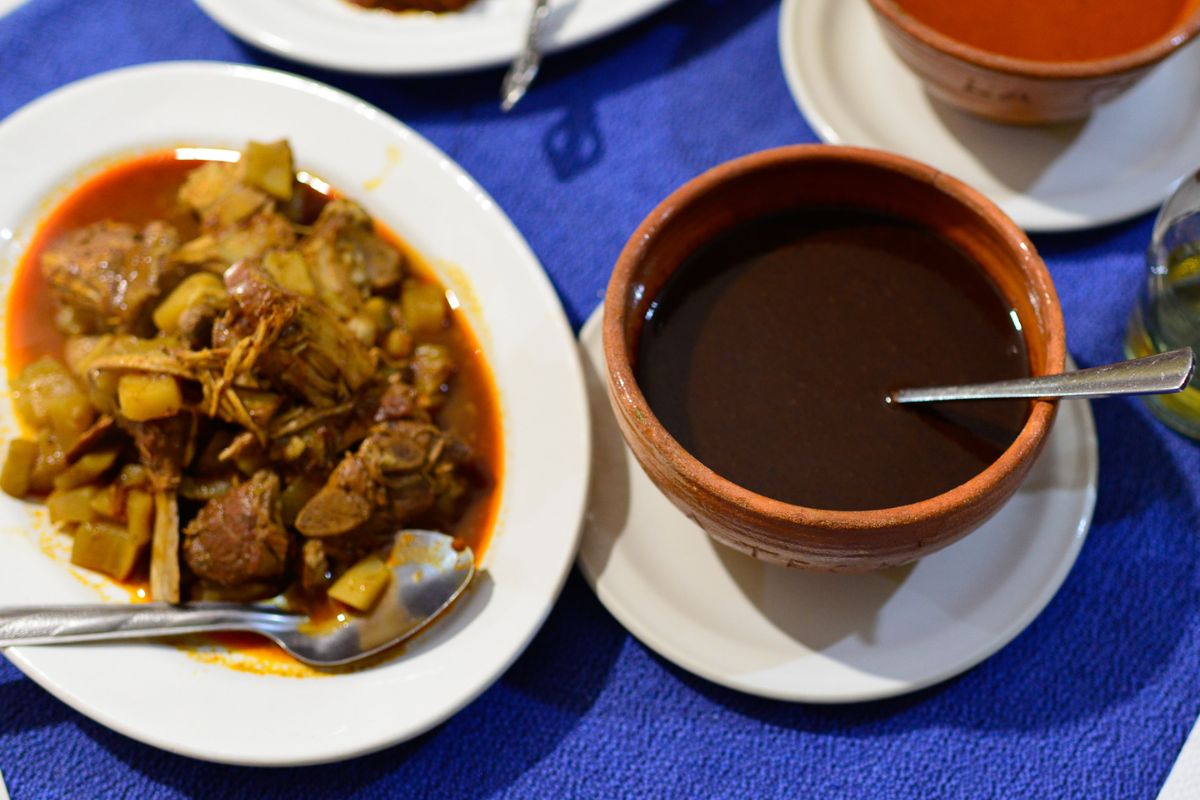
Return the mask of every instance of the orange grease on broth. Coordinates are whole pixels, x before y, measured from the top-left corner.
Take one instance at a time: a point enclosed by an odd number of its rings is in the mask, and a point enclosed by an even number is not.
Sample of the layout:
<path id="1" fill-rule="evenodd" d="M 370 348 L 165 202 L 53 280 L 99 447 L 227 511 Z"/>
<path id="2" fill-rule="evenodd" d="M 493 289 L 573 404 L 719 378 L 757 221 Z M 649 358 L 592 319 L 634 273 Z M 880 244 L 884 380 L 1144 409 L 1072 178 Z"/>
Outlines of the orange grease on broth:
<path id="1" fill-rule="evenodd" d="M 206 161 L 177 158 L 174 149 L 143 155 L 120 163 L 88 179 L 66 197 L 39 226 L 15 272 L 7 303 L 7 370 L 10 381 L 27 365 L 46 355 L 62 359 L 66 339 L 54 325 L 54 307 L 40 267 L 41 254 L 55 239 L 74 229 L 106 219 L 141 226 L 156 218 L 175 224 L 185 242 L 199 233 L 196 224 L 175 196 L 187 173 Z M 459 367 L 453 393 L 437 418 L 438 425 L 451 429 L 473 449 L 491 481 L 487 489 L 471 500 L 454 530 L 446 531 L 466 541 L 473 549 L 477 565 L 481 562 L 499 511 L 500 484 L 502 480 L 501 427 L 494 380 L 479 341 L 460 313 L 452 314 L 453 324 L 427 340 L 452 347 Z M 230 652 L 188 648 L 189 654 L 206 663 L 220 663 L 237 670 L 291 677 L 303 677 L 326 674 L 298 662 L 269 640 L 250 634 L 227 633 L 211 635 L 210 640 Z M 392 231 L 377 221 L 376 232 L 404 255 L 409 273 L 426 282 L 438 282 L 424 258 Z M 130 581 L 115 584 L 128 591 L 131 602 L 143 602 L 147 589 L 145 575 L 135 575 Z M 335 188 L 324 198 L 308 187 L 318 203 L 340 196 Z M 396 649 L 368 663 L 379 663 L 401 651 Z"/>
<path id="2" fill-rule="evenodd" d="M 947 37 L 992 53 L 1015 58 L 1056 62 L 1097 60 L 1131 52 L 1164 37 L 1200 8 L 1196 0 L 999 0 L 895 0 L 900 9 Z"/>

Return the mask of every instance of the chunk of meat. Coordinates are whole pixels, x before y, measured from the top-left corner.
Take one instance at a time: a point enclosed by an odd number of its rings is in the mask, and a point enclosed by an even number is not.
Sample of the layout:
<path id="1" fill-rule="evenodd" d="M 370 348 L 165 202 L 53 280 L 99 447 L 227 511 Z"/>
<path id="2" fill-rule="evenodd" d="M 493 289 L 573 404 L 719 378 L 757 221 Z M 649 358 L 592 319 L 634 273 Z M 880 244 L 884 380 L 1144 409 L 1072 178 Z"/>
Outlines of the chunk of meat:
<path id="1" fill-rule="evenodd" d="M 465 479 L 458 468 L 470 459 L 469 449 L 455 438 L 432 425 L 409 421 L 392 421 L 375 426 L 355 452 L 343 458 L 325 485 L 301 510 L 295 525 L 307 537 L 327 537 L 390 528 L 394 530 L 433 508 L 439 501 L 439 494 L 465 491 Z"/>
<path id="2" fill-rule="evenodd" d="M 322 541 L 317 539 L 307 539 L 302 546 L 301 571 L 300 578 L 303 589 L 310 594 L 323 593 L 331 581 L 332 575 L 328 558 Z"/>
<path id="3" fill-rule="evenodd" d="M 254 582 L 268 581 L 284 575 L 289 547 L 289 538 L 281 519 L 279 477 L 272 472 L 263 470 L 256 473 L 251 480 L 208 502 L 184 530 L 183 555 L 188 567 L 199 577 L 225 587 L 232 587 Z"/>
<path id="4" fill-rule="evenodd" d="M 155 220 L 140 231 L 130 225 L 104 221 L 70 232 L 43 252 L 41 267 L 55 301 L 71 314 L 59 317 L 60 326 L 69 334 L 111 332 L 151 333 L 148 316 L 155 299 L 173 287 L 182 275 L 181 268 L 169 257 L 179 244 L 178 235 L 172 226 Z"/>
<path id="5" fill-rule="evenodd" d="M 334 449 L 340 453 L 354 448 L 369 435 L 378 423 L 405 419 L 429 423 L 430 416 L 421 405 L 415 389 L 403 381 L 400 373 L 392 373 L 387 380 L 371 382 L 354 394 L 350 411 L 337 423 Z"/>
<path id="6" fill-rule="evenodd" d="M 210 346 L 212 341 L 212 334 L 214 323 L 224 312 L 224 306 L 219 300 L 210 296 L 204 296 L 197 302 L 189 306 L 180 314 L 178 325 L 180 339 L 189 347 L 193 349 L 202 349 Z"/>
<path id="7" fill-rule="evenodd" d="M 398 420 L 411 417 L 418 413 L 418 395 L 414 387 L 399 380 L 395 380 L 388 383 L 381 395 L 374 414 L 374 421 L 381 422 L 392 420 Z"/>
<path id="8" fill-rule="evenodd" d="M 244 181 L 245 166 L 241 163 L 208 162 L 190 172 L 181 187 L 178 194 L 180 201 L 200 216 L 202 228 L 207 231 L 227 228 L 252 216 L 270 201 L 268 195 L 259 189 L 250 186 Z"/>
<path id="9" fill-rule="evenodd" d="M 257 360 L 257 368 L 277 388 L 303 398 L 310 404 L 319 407 L 330 406 L 348 398 L 371 379 L 376 365 L 375 358 L 336 316 L 319 302 L 284 291 L 256 262 L 242 261 L 226 272 L 225 283 L 231 297 L 231 307 L 214 332 L 214 341 L 254 336 L 261 323 L 265 325 L 269 342 Z"/>
<path id="10" fill-rule="evenodd" d="M 241 221 L 235 223 L 226 228 L 206 233 L 185 243 L 175 254 L 175 259 L 194 268 L 202 268 L 216 273 L 220 273 L 242 259 L 256 259 L 271 251 L 291 248 L 296 242 L 295 230 L 288 219 L 270 208 L 266 208 Z"/>
<path id="11" fill-rule="evenodd" d="M 308 263 L 316 284 L 318 296 L 342 316 L 348 316 L 362 304 L 365 289 L 384 290 L 397 286 L 403 276 L 403 266 L 398 252 L 375 235 L 372 219 L 360 206 L 346 199 L 334 199 L 323 208 L 310 233 L 299 244 L 298 249 Z"/>
<path id="12" fill-rule="evenodd" d="M 181 413 L 170 417 L 140 422 L 117 416 L 117 423 L 133 440 L 139 455 L 140 463 L 148 472 L 152 486 L 158 490 L 174 490 L 178 486 L 183 469 L 191 460 L 194 454 L 197 420 L 193 413 Z"/>

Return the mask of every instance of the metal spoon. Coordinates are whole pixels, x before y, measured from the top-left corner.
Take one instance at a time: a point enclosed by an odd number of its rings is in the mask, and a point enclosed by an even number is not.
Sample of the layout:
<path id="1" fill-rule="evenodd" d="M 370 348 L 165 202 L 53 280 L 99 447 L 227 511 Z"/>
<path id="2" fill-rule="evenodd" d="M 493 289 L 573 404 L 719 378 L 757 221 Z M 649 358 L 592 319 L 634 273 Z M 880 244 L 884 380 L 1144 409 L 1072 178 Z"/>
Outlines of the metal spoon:
<path id="1" fill-rule="evenodd" d="M 508 112 L 521 100 L 538 73 L 542 56 L 539 41 L 540 30 L 550 11 L 550 0 L 535 0 L 534 6 L 527 31 L 524 47 L 504 77 L 501 90 L 501 111 Z"/>
<path id="2" fill-rule="evenodd" d="M 474 575 L 474 555 L 469 547 L 455 549 L 452 537 L 431 531 L 407 530 L 398 535 L 391 559 L 393 577 L 372 611 L 364 616 L 347 614 L 345 622 L 314 623 L 305 615 L 290 614 L 278 608 L 231 603 L 99 605 L 0 609 L 0 646 L 70 643 L 167 636 L 219 631 L 244 631 L 265 635 L 301 661 L 318 666 L 338 666 L 377 653 L 414 635 L 447 608 L 463 591 Z"/>
<path id="3" fill-rule="evenodd" d="M 1195 353 L 1186 347 L 1164 353 L 1092 368 L 1052 375 L 989 383 L 902 389 L 891 392 L 885 401 L 896 404 L 985 399 L 1070 397 L 1085 398 L 1179 392 L 1187 386 L 1195 370 Z"/>

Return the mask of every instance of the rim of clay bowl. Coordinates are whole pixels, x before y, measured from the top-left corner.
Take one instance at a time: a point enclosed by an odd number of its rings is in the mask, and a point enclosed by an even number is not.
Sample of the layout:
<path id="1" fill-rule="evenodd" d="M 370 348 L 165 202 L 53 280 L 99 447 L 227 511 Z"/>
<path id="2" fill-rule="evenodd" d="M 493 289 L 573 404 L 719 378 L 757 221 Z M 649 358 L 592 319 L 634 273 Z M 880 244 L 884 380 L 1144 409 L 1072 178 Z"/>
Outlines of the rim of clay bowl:
<path id="1" fill-rule="evenodd" d="M 902 10 L 896 0 L 869 0 L 873 8 L 895 26 L 926 45 L 947 55 L 985 69 L 1026 77 L 1049 79 L 1097 78 L 1136 70 L 1165 59 L 1200 34 L 1200 2 L 1193 7 L 1189 16 L 1163 36 L 1133 50 L 1106 58 L 1071 61 L 1043 61 L 1007 56 L 984 50 L 962 42 L 938 31 Z"/>
<path id="2" fill-rule="evenodd" d="M 1051 400 L 1032 400 L 1029 418 L 1014 441 L 999 458 L 970 480 L 936 496 L 906 505 L 859 511 L 829 510 L 791 504 L 758 494 L 722 477 L 691 455 L 664 427 L 647 402 L 636 381 L 625 344 L 625 329 L 632 310 L 625 300 L 644 254 L 668 221 L 681 214 L 683 209 L 724 185 L 750 173 L 785 164 L 822 161 L 866 165 L 893 172 L 929 186 L 965 208 L 984 227 L 1001 237 L 1028 280 L 1033 307 L 1044 324 L 1046 360 L 1043 370 L 1032 374 L 1051 374 L 1065 370 L 1066 346 L 1065 328 L 1058 297 L 1047 268 L 1025 233 L 992 202 L 964 183 L 925 164 L 889 152 L 846 146 L 806 144 L 782 147 L 743 156 L 702 173 L 673 192 L 648 215 L 630 237 L 618 259 L 607 289 L 602 334 L 610 388 L 617 401 L 632 411 L 634 419 L 646 420 L 656 453 L 676 473 L 689 476 L 702 491 L 763 516 L 791 524 L 826 530 L 859 531 L 906 527 L 949 516 L 990 495 L 1039 452 L 1053 420 L 1057 404 Z"/>

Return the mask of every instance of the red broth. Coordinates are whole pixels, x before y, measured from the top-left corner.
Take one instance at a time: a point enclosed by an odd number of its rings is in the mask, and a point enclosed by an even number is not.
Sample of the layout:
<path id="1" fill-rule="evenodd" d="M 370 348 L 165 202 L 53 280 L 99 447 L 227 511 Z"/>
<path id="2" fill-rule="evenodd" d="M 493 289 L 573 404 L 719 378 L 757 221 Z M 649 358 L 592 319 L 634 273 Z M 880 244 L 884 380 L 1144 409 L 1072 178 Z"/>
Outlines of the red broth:
<path id="1" fill-rule="evenodd" d="M 1166 36 L 1200 7 L 1195 0 L 1019 0 L 896 0 L 899 8 L 935 30 L 957 41 L 1000 55 L 1031 60 L 1058 62 L 1098 60 L 1131 52 Z"/>

